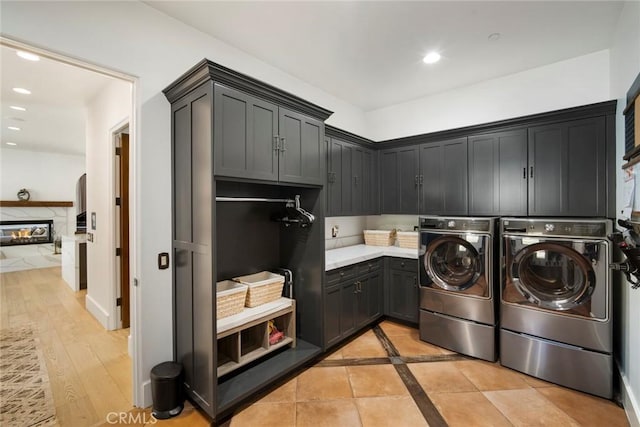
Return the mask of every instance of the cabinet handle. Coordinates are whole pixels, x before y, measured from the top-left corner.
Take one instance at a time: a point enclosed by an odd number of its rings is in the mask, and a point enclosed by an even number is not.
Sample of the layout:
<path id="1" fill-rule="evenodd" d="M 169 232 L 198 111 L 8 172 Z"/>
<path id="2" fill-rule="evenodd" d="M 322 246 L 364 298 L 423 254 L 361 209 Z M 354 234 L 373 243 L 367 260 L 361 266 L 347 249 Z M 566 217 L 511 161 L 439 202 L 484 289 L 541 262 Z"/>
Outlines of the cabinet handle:
<path id="1" fill-rule="evenodd" d="M 342 278 L 343 277 L 345 273 L 344 272 L 340 272 L 339 274 Z"/>
<path id="2" fill-rule="evenodd" d="M 524 167 L 523 170 L 523 179 L 526 179 L 526 167 Z"/>
<path id="3" fill-rule="evenodd" d="M 284 152 L 286 151 L 286 139 L 285 137 L 281 137 L 281 151 Z"/>
<path id="4" fill-rule="evenodd" d="M 401 267 L 405 267 L 405 262 L 401 262 Z"/>
<path id="5" fill-rule="evenodd" d="M 354 185 L 357 186 L 358 184 L 358 176 L 354 176 Z"/>
<path id="6" fill-rule="evenodd" d="M 419 175 L 415 175 L 415 186 L 417 187 L 419 184 Z"/>
<path id="7" fill-rule="evenodd" d="M 417 288 L 418 284 L 418 280 L 417 277 L 418 276 L 414 277 L 414 288 Z"/>
<path id="8" fill-rule="evenodd" d="M 419 175 L 419 182 L 422 187 L 424 181 L 424 177 L 421 173 L 421 175 Z"/>
<path id="9" fill-rule="evenodd" d="M 280 135 L 274 135 L 274 150 L 278 152 L 280 151 L 279 136 Z"/>
<path id="10" fill-rule="evenodd" d="M 534 176 L 534 168 L 532 165 L 530 168 L 530 178 L 533 178 Z"/>

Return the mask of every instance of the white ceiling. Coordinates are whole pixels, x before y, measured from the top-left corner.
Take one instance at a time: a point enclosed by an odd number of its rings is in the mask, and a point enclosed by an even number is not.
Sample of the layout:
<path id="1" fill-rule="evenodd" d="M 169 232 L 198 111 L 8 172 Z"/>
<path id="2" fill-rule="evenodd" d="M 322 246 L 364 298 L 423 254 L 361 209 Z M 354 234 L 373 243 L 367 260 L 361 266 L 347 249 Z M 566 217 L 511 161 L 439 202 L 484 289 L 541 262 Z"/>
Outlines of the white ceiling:
<path id="1" fill-rule="evenodd" d="M 2 72 L 0 81 L 1 109 L 2 113 L 0 135 L 3 149 L 15 149 L 84 155 L 86 145 L 85 123 L 86 119 L 86 105 L 104 87 L 114 79 L 103 75 L 46 58 L 42 58 L 36 62 L 24 60 L 16 55 L 16 50 L 5 46 L 0 46 L 0 61 Z M 21 95 L 13 91 L 14 86 L 30 89 L 32 95 Z M 27 111 L 17 111 L 10 109 L 12 105 L 25 107 Z M 8 130 L 9 126 L 20 127 L 20 131 Z M 5 142 L 15 142 L 17 146 L 9 146 Z"/>
<path id="2" fill-rule="evenodd" d="M 393 1 L 295 2 L 147 1 L 148 5 L 246 52 L 296 77 L 367 111 L 608 48 L 623 5 L 617 1 L 507 1 L 497 2 L 419 1 L 409 2 Z M 46 58 L 31 63 L 16 56 L 15 50 L 2 46 L 0 50 L 1 78 L 1 147 L 84 155 L 86 146 L 85 127 L 86 105 L 112 78 Z M 434 49 L 442 53 L 443 59 L 433 66 L 421 63 L 422 55 Z M 32 90 L 29 96 L 16 94 L 11 89 L 18 85 Z M 497 32 L 503 36 L 497 41 L 490 42 L 487 35 Z M 16 104 L 27 108 L 26 112 L 10 110 L 8 106 Z M 7 126 L 21 127 L 21 131 L 8 131 Z M 18 146 L 10 147 L 5 142 L 16 142 Z"/>
<path id="3" fill-rule="evenodd" d="M 403 1 L 285 2 L 261 1 L 257 2 L 199 1 L 146 1 L 148 5 L 246 52 L 296 77 L 367 111 L 411 100 L 432 94 L 609 48 L 623 4 L 618 1 L 469 1 Z M 420 61 L 429 50 L 439 50 L 444 58 L 439 63 L 428 66 Z M 498 32 L 503 36 L 497 41 L 488 41 L 488 35 Z"/>

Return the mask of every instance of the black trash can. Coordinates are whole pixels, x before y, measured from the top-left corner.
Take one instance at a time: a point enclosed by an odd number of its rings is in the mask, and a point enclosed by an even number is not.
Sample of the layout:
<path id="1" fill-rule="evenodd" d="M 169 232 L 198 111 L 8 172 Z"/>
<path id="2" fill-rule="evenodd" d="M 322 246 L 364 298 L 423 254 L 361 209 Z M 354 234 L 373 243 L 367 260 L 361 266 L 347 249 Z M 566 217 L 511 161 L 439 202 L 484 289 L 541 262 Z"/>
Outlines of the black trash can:
<path id="1" fill-rule="evenodd" d="M 157 419 L 167 419 L 179 415 L 183 408 L 183 396 L 182 385 L 183 369 L 181 364 L 174 362 L 163 362 L 153 367 L 150 374 L 151 384 L 151 389 L 153 402 L 152 415 Z"/>

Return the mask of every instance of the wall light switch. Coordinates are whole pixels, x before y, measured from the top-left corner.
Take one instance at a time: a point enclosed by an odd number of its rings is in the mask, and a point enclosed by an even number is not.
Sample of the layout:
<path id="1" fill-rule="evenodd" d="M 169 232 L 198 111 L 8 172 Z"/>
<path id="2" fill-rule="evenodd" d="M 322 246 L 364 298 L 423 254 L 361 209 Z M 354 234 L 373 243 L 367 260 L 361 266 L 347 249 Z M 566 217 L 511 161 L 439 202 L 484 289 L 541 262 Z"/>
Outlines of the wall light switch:
<path id="1" fill-rule="evenodd" d="M 94 241 L 94 234 L 92 233 L 87 233 L 87 241 L 92 242 Z"/>
<path id="2" fill-rule="evenodd" d="M 331 232 L 332 238 L 336 238 L 338 235 L 339 230 L 339 226 L 338 225 L 334 225 L 333 227 L 332 225 Z"/>
<path id="3" fill-rule="evenodd" d="M 162 270 L 163 269 L 167 269 L 169 266 L 169 254 L 165 252 L 163 253 L 159 253 L 158 256 L 158 268 Z"/>

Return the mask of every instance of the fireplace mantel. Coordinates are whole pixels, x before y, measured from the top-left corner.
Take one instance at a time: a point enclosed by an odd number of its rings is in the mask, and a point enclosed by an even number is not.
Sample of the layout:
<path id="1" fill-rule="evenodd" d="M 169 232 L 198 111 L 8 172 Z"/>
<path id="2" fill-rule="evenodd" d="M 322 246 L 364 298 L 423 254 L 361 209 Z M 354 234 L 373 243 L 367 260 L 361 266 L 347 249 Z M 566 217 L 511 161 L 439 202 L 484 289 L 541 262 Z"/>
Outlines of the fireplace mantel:
<path id="1" fill-rule="evenodd" d="M 0 200 L 0 207 L 73 207 L 73 201 L 14 201 Z"/>

